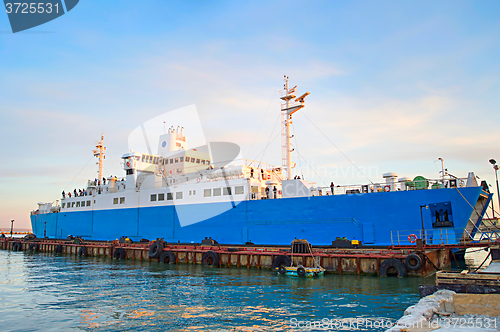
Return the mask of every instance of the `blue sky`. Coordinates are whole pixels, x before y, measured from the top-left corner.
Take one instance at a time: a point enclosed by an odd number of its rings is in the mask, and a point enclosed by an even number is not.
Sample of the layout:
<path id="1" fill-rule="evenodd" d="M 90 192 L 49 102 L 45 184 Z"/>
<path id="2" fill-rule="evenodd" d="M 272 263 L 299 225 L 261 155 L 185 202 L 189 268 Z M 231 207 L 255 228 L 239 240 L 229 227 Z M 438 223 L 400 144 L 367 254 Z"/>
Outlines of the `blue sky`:
<path id="1" fill-rule="evenodd" d="M 29 227 L 29 213 L 40 202 L 53 202 L 63 190 L 83 187 L 87 178 L 94 178 L 97 169 L 90 150 L 103 131 L 108 151 L 105 166 L 107 174 L 122 176 L 119 157 L 128 150 L 127 137 L 140 124 L 166 112 L 190 105 L 196 105 L 207 141 L 232 141 L 241 146 L 244 158 L 255 159 L 277 132 L 272 133 L 279 111 L 278 93 L 286 73 L 300 92 L 310 91 L 306 108 L 294 116 L 295 149 L 293 159 L 299 163 L 299 153 L 319 174 L 319 178 L 301 161 L 295 170 L 320 184 L 332 181 L 339 184 L 362 183 L 367 181 L 321 133 L 327 135 L 373 182 L 380 181 L 383 172 L 396 172 L 401 176 L 439 178 L 437 157 L 443 157 L 451 174 L 465 177 L 470 170 L 493 184 L 494 174 L 488 159 L 500 159 L 498 126 L 500 122 L 500 2 L 496 1 L 376 1 L 328 1 L 320 2 L 268 1 L 107 1 L 82 0 L 72 11 L 53 21 L 25 32 L 11 34 L 7 15 L 0 15 L 0 136 L 4 161 L 0 167 L 0 227 L 9 227 L 12 218 L 19 227 Z M 281 164 L 279 136 L 265 152 L 263 161 Z M 184 123 L 184 127 L 189 138 L 189 123 Z"/>

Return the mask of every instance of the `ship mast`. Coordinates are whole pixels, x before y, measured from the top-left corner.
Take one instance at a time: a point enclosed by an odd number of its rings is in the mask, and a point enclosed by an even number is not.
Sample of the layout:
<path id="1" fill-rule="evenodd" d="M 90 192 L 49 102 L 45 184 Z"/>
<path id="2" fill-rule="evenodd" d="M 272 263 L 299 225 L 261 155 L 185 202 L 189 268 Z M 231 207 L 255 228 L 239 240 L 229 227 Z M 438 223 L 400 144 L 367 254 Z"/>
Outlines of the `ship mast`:
<path id="1" fill-rule="evenodd" d="M 106 147 L 104 147 L 103 134 L 101 134 L 101 140 L 97 142 L 96 143 L 96 150 L 93 150 L 94 156 L 98 158 L 98 162 L 96 164 L 100 165 L 99 166 L 98 177 L 96 178 L 100 179 L 102 177 L 103 161 L 105 159 L 105 155 Z"/>
<path id="2" fill-rule="evenodd" d="M 291 153 L 293 150 L 291 147 L 291 139 L 292 137 L 290 127 L 293 112 L 294 113 L 304 107 L 305 97 L 311 93 L 307 92 L 297 98 L 295 93 L 297 86 L 289 89 L 289 79 L 285 74 L 284 79 L 285 83 L 281 98 L 283 101 L 281 106 L 282 122 L 282 167 L 287 170 L 287 179 L 292 180 L 292 170 Z M 294 101 L 290 101 L 295 98 L 296 98 Z"/>

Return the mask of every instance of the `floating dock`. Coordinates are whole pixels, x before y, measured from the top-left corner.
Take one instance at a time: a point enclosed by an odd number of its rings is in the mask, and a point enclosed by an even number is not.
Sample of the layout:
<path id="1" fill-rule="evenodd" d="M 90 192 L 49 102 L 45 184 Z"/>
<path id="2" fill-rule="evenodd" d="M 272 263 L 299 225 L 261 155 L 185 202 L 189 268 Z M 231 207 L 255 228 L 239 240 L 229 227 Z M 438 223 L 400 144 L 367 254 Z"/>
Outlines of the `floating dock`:
<path id="1" fill-rule="evenodd" d="M 436 285 L 419 285 L 419 293 L 420 297 L 424 297 L 430 295 L 439 290 L 450 290 L 459 293 L 482 294 L 500 294 L 500 250 L 496 244 L 495 248 L 490 248 L 490 253 L 493 261 L 484 269 L 471 272 L 466 270 L 459 272 L 449 272 L 441 271 L 436 273 Z"/>
<path id="2" fill-rule="evenodd" d="M 133 259 L 155 261 L 173 264 L 201 264 L 217 267 L 236 267 L 278 269 L 280 265 L 286 265 L 292 262 L 296 265 L 309 266 L 313 264 L 313 257 L 310 252 L 306 253 L 299 248 L 295 249 L 292 257 L 290 247 L 278 246 L 261 246 L 257 245 L 235 246 L 212 244 L 175 244 L 167 243 L 159 239 L 147 242 L 121 243 L 117 240 L 110 242 L 86 241 L 79 239 L 58 240 L 52 239 L 28 239 L 2 238 L 0 242 L 0 248 L 4 250 L 22 251 L 34 253 L 39 252 L 83 256 L 93 256 L 108 257 L 112 259 Z M 416 247 L 394 248 L 345 248 L 313 247 L 312 252 L 321 266 L 325 268 L 327 273 L 346 274 L 356 274 L 405 277 L 410 276 L 424 276 L 430 273 L 443 268 L 451 263 L 451 256 L 449 248 L 437 248 L 417 250 Z"/>

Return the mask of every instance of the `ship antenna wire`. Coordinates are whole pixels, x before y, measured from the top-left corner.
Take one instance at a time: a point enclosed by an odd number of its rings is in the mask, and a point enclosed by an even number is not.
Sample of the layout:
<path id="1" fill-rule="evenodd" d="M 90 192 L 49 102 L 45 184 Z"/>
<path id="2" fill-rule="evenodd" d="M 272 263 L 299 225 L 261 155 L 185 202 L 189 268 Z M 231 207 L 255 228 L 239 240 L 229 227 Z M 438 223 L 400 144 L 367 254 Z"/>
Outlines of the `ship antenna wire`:
<path id="1" fill-rule="evenodd" d="M 334 144 L 328 137 L 328 136 L 324 134 L 312 120 L 309 119 L 305 113 L 306 112 L 302 112 L 302 113 L 321 134 L 340 152 L 356 169 L 372 184 L 374 184 L 356 165 Z"/>
<path id="2" fill-rule="evenodd" d="M 303 156 L 302 157 L 298 151 L 296 152 L 300 155 L 299 156 L 303 158 L 305 162 L 314 173 L 321 181 L 325 186 L 326 188 L 327 186 L 327 184 L 319 175 L 314 169 L 307 161 Z"/>
<path id="3" fill-rule="evenodd" d="M 250 156 L 253 147 L 256 139 L 257 138 L 260 131 L 263 123 L 265 119 L 267 116 L 269 110 L 274 99 L 275 95 L 278 90 L 275 90 L 270 101 L 265 114 L 263 118 L 255 135 L 253 140 L 249 151 L 248 154 Z"/>
<path id="4" fill-rule="evenodd" d="M 253 159 L 256 160 L 257 160 L 259 155 L 263 154 L 261 159 L 259 161 L 259 167 L 261 163 L 268 146 L 269 146 L 272 141 L 274 141 L 274 140 L 277 136 L 271 141 L 271 138 L 273 134 L 279 119 L 281 118 L 281 114 L 278 115 L 280 116 L 278 116 L 272 131 L 270 135 L 266 146 L 262 152 L 258 154 L 256 158 Z M 279 132 L 278 135 L 280 134 Z"/>
<path id="5" fill-rule="evenodd" d="M 295 135 L 295 131 L 296 133 L 293 122 L 292 121 L 292 126 L 294 134 L 293 133 L 295 140 L 295 146 L 297 150 L 297 154 L 299 151 L 297 137 Z M 301 157 L 299 153 L 299 159 L 298 157 L 300 170 L 302 178 L 303 179 L 304 179 L 302 166 L 301 161 Z"/>
<path id="6" fill-rule="evenodd" d="M 87 162 L 75 176 L 66 186 L 63 190 L 66 191 L 69 186 L 83 170 L 94 157 L 93 155 Z"/>
<path id="7" fill-rule="evenodd" d="M 258 154 L 254 160 L 257 160 L 261 154 L 265 153 L 267 149 L 281 133 L 278 133 L 273 139 L 269 141 L 265 148 Z M 257 167 L 260 167 L 260 165 L 264 156 L 264 154 L 261 159 L 260 158 L 259 163 Z"/>

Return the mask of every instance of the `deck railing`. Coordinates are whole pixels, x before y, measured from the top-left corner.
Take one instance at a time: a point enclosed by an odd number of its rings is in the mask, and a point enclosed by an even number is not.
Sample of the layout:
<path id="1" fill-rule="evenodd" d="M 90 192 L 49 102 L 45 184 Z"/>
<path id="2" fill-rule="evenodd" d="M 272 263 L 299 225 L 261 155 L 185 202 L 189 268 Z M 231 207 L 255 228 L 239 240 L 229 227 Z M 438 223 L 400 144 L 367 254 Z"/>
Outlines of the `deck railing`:
<path id="1" fill-rule="evenodd" d="M 364 184 L 344 185 L 336 185 L 334 188 L 334 195 L 353 194 L 372 193 L 379 192 L 402 191 L 429 189 L 452 188 L 457 187 L 459 188 L 466 187 L 467 183 L 467 178 L 458 178 L 454 179 L 428 179 L 421 181 L 401 181 L 385 183 L 375 183 L 363 185 Z M 318 187 L 322 195 L 332 195 L 331 187 Z"/>
<path id="2" fill-rule="evenodd" d="M 422 239 L 425 245 L 444 245 L 472 243 L 483 243 L 487 244 L 489 243 L 498 242 L 500 238 L 500 229 L 491 230 L 487 231 L 481 230 L 476 231 L 475 235 L 473 236 L 464 228 L 435 228 L 427 230 L 403 230 L 391 231 L 391 244 L 394 246 L 402 246 L 415 245 L 416 239 Z"/>

